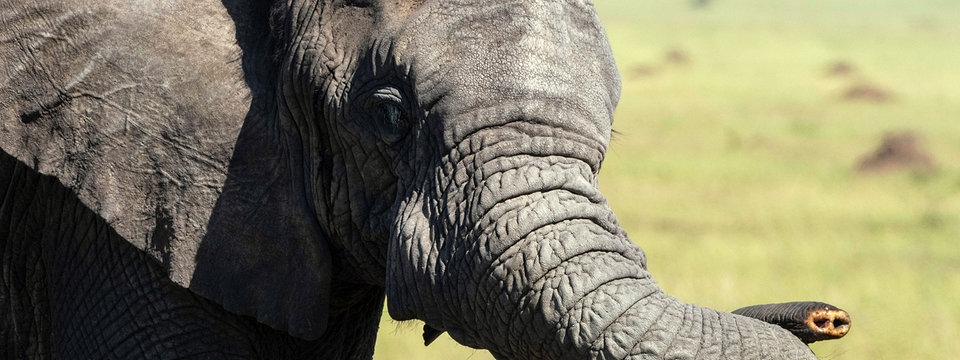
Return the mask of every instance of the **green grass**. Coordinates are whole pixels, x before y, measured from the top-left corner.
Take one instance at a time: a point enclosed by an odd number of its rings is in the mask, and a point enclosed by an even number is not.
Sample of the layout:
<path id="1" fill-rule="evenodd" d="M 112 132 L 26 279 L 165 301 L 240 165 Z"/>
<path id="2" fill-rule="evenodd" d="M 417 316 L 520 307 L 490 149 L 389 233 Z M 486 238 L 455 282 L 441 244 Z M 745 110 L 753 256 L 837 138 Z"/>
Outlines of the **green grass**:
<path id="1" fill-rule="evenodd" d="M 783 0 L 716 0 L 708 8 L 693 10 L 685 0 L 600 0 L 595 5 L 607 30 L 623 79 L 623 91 L 614 126 L 619 133 L 611 144 L 601 175 L 601 187 L 628 233 L 647 253 L 650 269 L 662 288 L 685 301 L 725 310 L 751 304 L 807 299 L 829 301 L 853 313 L 854 327 L 845 339 L 812 345 L 820 357 L 834 359 L 941 359 L 960 352 L 960 203 L 960 2 L 949 0 Z M 884 132 L 903 129 L 917 131 L 941 169 L 933 175 L 902 173 L 866 176 L 855 171 L 856 160 L 873 149 Z M 375 358 L 488 359 L 489 353 L 461 347 L 445 336 L 426 349 L 420 342 L 419 324 L 397 328 L 385 316 Z M 841 94 L 854 83 L 870 83 L 894 93 L 894 101 L 882 103 L 844 101 Z M 838 60 L 853 64 L 856 73 L 843 77 L 825 76 L 827 67 Z M 673 65 L 664 59 L 670 50 L 683 51 L 690 61 Z M 653 74 L 637 75 L 640 66 Z"/>

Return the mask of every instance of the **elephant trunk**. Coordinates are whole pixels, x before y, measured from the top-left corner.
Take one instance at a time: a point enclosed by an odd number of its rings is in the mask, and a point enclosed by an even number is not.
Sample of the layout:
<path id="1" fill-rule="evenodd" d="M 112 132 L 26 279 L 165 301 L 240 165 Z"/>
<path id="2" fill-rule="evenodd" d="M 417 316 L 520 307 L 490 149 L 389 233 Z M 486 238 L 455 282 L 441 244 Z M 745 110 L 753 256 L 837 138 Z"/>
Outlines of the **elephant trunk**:
<path id="1" fill-rule="evenodd" d="M 774 304 L 755 305 L 735 310 L 732 313 L 762 320 L 779 326 L 790 331 L 804 342 L 809 343 L 825 340 L 837 339 L 846 335 L 850 329 L 851 323 L 850 315 L 845 311 L 827 303 L 807 301 L 809 302 L 794 302 Z"/>
<path id="2" fill-rule="evenodd" d="M 664 293 L 647 273 L 644 255 L 625 235 L 595 184 L 602 149 L 570 132 L 528 122 L 512 122 L 479 130 L 458 145 L 419 190 L 413 192 L 404 212 L 411 215 L 400 221 L 401 234 L 390 251 L 395 260 L 388 267 L 388 301 L 390 314 L 397 319 L 421 318 L 432 328 L 444 330 L 464 345 L 489 349 L 497 358 L 622 358 L 632 355 L 649 355 L 658 358 L 814 358 L 809 349 L 784 329 L 753 319 L 686 304 Z"/>

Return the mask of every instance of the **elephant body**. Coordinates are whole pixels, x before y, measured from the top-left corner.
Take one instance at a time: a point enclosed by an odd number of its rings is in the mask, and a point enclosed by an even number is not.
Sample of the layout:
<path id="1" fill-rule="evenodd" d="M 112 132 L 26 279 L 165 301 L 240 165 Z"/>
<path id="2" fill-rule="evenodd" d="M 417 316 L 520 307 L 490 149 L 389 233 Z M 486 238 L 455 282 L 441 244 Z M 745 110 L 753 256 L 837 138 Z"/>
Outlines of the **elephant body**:
<path id="1" fill-rule="evenodd" d="M 55 178 L 38 174 L 28 166 L 5 154 L 0 154 L 0 196 L 4 200 L 0 212 L 0 252 L 4 264 L 0 303 L 0 357 L 7 359 L 98 359 L 251 358 L 275 359 L 334 358 L 371 358 L 383 302 L 383 288 L 352 285 L 343 297 L 366 300 L 342 305 L 333 314 L 327 335 L 312 341 L 302 340 L 258 323 L 254 319 L 225 311 L 222 306 L 200 297 L 171 281 L 158 263 L 126 241 Z"/>
<path id="2" fill-rule="evenodd" d="M 692 358 L 715 359 L 814 358 L 810 349 L 788 331 L 762 321 L 687 304 L 664 293 L 649 276 L 643 252 L 629 241 L 597 187 L 597 177 L 610 135 L 613 112 L 619 97 L 619 77 L 606 38 L 589 1 L 368 0 L 106 1 L 1 1 L 0 13 L 0 352 L 11 358 L 370 358 L 385 297 L 394 320 L 422 319 L 434 333 L 444 330 L 463 345 L 490 350 L 497 358 Z"/>

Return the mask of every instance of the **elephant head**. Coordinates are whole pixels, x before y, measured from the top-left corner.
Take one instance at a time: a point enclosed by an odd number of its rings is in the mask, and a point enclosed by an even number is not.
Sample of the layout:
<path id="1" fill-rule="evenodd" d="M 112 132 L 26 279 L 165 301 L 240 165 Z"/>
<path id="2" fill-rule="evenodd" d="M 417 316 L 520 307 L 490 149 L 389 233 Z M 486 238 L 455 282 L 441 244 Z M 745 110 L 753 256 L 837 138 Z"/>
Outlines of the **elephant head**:
<path id="1" fill-rule="evenodd" d="M 317 339 L 331 328 L 332 314 L 342 312 L 360 297 L 386 297 L 393 319 L 423 319 L 430 328 L 449 332 L 460 344 L 487 349 L 500 358 L 559 358 L 651 356 L 659 358 L 812 358 L 810 350 L 788 331 L 762 321 L 687 304 L 664 293 L 648 274 L 644 253 L 628 239 L 597 187 L 597 177 L 610 137 L 613 112 L 619 98 L 619 79 L 612 53 L 590 1 L 367 0 L 173 1 L 145 8 L 133 1 L 112 0 L 99 4 L 61 2 L 29 5 L 13 4 L 0 20 L 18 33 L 1 44 L 0 137 L 3 150 L 41 173 L 55 176 L 121 236 L 159 262 L 171 280 L 231 311 L 301 338 Z M 361 285 L 380 290 L 348 291 Z"/>

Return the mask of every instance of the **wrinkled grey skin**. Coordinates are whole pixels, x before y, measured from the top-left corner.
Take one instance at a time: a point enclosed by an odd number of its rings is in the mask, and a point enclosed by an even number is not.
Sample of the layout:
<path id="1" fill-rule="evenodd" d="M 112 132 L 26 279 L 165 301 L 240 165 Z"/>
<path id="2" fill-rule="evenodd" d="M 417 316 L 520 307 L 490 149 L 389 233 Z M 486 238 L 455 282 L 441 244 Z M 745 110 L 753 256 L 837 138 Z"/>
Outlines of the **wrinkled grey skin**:
<path id="1" fill-rule="evenodd" d="M 187 356 L 265 358 L 370 358 L 385 294 L 393 319 L 421 319 L 465 345 L 489 350 L 499 358 L 727 358 L 731 359 L 814 358 L 809 349 L 785 330 L 756 320 L 683 303 L 660 290 L 647 272 L 643 252 L 629 241 L 597 188 L 597 176 L 610 136 L 612 115 L 619 96 L 619 77 L 607 42 L 590 1 L 290 0 L 272 3 L 249 1 L 1 1 L 0 6 L 0 247 L 3 267 L 0 298 L 0 348 L 5 358 L 174 358 Z"/>

